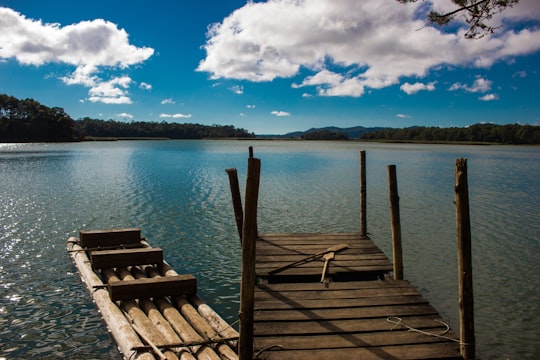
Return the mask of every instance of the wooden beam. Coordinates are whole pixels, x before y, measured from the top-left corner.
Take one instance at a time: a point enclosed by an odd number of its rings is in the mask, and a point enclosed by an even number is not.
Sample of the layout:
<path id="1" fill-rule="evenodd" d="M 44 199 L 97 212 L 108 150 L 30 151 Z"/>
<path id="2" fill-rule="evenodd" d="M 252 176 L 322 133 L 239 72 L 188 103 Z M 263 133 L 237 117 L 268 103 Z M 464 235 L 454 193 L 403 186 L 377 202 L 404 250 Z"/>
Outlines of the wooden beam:
<path id="1" fill-rule="evenodd" d="M 388 168 L 389 194 L 390 199 L 391 217 L 392 240 L 393 262 L 394 280 L 403 280 L 403 267 L 402 250 L 401 229 L 400 218 L 399 199 L 397 183 L 396 166 L 394 165 L 389 165 Z"/>
<path id="2" fill-rule="evenodd" d="M 467 159 L 460 158 L 456 160 L 455 175 L 455 194 L 456 216 L 457 241 L 458 253 L 458 274 L 460 332 L 460 353 L 464 359 L 475 359 L 475 353 L 474 313 L 473 294 L 472 269 L 471 235 L 469 205 L 467 171 Z"/>
<path id="3" fill-rule="evenodd" d="M 253 329 L 254 307 L 254 289 L 256 281 L 255 265 L 256 259 L 257 219 L 257 210 L 261 164 L 259 159 L 251 157 L 248 160 L 248 168 L 246 184 L 245 203 L 244 219 L 242 237 L 242 264 L 241 277 L 240 300 L 240 331 L 238 355 L 240 360 L 251 360 L 253 357 Z"/>
<path id="4" fill-rule="evenodd" d="M 361 216 L 361 237 L 367 237 L 367 198 L 366 175 L 366 153 L 363 149 L 360 153 L 360 192 L 361 198 L 360 196 Z"/>
<path id="5" fill-rule="evenodd" d="M 240 243 L 242 240 L 243 214 L 242 203 L 237 172 L 237 169 L 233 168 L 229 168 L 231 169 L 226 169 L 229 179 L 231 194 L 232 198 L 233 206 L 238 233 L 240 238 Z"/>
<path id="6" fill-rule="evenodd" d="M 137 248 L 133 249 L 104 250 L 100 251 L 92 251 L 90 257 L 93 269 L 113 268 L 147 264 L 161 264 L 163 261 L 163 251 L 159 248 Z"/>
<path id="7" fill-rule="evenodd" d="M 141 230 L 138 228 L 127 228 L 125 229 L 117 229 L 95 230 L 80 230 L 80 236 L 81 246 L 86 249 L 91 248 L 106 247 L 126 245 L 132 245 L 140 243 L 141 239 Z"/>
<path id="8" fill-rule="evenodd" d="M 173 296 L 178 296 L 197 293 L 197 280 L 192 274 L 184 275 L 170 276 L 158 278 L 144 278 L 132 280 L 112 282 L 108 286 L 109 291 L 112 301 L 134 299 L 152 298 L 156 297 Z"/>

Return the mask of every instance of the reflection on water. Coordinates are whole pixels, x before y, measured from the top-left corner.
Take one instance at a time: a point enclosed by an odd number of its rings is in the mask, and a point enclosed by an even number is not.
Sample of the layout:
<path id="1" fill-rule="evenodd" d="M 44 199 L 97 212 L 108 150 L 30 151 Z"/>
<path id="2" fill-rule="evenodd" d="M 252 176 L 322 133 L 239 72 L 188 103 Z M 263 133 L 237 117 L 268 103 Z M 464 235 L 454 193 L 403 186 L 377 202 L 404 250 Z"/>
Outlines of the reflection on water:
<path id="1" fill-rule="evenodd" d="M 457 273 L 455 239 L 455 209 L 453 203 L 454 162 L 457 157 L 468 157 L 473 244 L 476 326 L 479 357 L 486 359 L 536 359 L 540 354 L 540 309 L 540 266 L 537 260 L 540 249 L 539 203 L 540 149 L 528 147 L 500 147 L 401 145 L 320 142 L 242 141 L 150 141 L 65 144 L 0 144 L 0 359 L 47 358 L 115 359 L 119 356 L 64 249 L 66 239 L 81 229 L 124 227 L 141 227 L 151 243 L 164 249 L 168 261 L 179 271 L 193 273 L 199 280 L 201 295 L 230 322 L 237 319 L 240 266 L 240 249 L 230 198 L 225 168 L 237 167 L 243 189 L 248 145 L 254 145 L 256 155 L 262 162 L 259 226 L 261 232 L 318 231 L 357 231 L 359 224 L 359 171 L 358 150 L 367 149 L 368 230 L 373 240 L 390 255 L 390 235 L 386 165 L 397 164 L 404 248 L 405 277 L 414 283 L 453 326 L 457 328 Z"/>

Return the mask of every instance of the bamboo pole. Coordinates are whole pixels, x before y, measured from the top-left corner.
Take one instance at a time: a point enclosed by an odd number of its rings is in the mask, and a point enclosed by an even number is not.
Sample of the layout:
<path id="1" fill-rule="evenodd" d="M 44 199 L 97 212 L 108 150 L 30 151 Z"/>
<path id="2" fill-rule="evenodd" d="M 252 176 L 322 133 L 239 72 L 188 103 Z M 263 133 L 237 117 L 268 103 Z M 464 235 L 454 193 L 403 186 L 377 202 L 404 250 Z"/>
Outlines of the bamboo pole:
<path id="1" fill-rule="evenodd" d="M 389 165 L 388 167 L 389 192 L 391 213 L 392 241 L 394 280 L 403 280 L 403 267 L 402 250 L 401 229 L 400 220 L 399 199 L 397 183 L 396 169 L 396 165 Z"/>
<path id="2" fill-rule="evenodd" d="M 360 187 L 360 202 L 361 210 L 360 208 L 361 214 L 361 236 L 366 237 L 367 235 L 367 203 L 366 172 L 366 153 L 363 149 L 360 153 L 360 180 L 361 178 Z"/>
<path id="3" fill-rule="evenodd" d="M 257 228 L 257 208 L 260 174 L 260 160 L 251 156 L 248 160 L 248 168 L 246 184 L 245 201 L 245 205 L 242 242 L 242 264 L 241 277 L 240 310 L 239 316 L 240 324 L 239 349 L 239 360 L 251 360 L 253 357 L 253 344 L 254 290 L 256 280 L 255 267 Z"/>
<path id="4" fill-rule="evenodd" d="M 473 298 L 472 265 L 471 236 L 468 191 L 467 168 L 467 160 L 462 158 L 456 159 L 455 176 L 455 191 L 456 221 L 458 256 L 459 302 L 460 332 L 460 350 L 461 356 L 465 359 L 475 359 L 474 309 Z"/>
<path id="5" fill-rule="evenodd" d="M 231 169 L 226 169 L 229 179 L 231 193 L 235 218 L 238 234 L 239 234 L 240 242 L 242 241 L 243 212 L 242 206 L 242 202 L 239 185 L 238 177 L 236 168 L 229 168 Z"/>
<path id="6" fill-rule="evenodd" d="M 68 239 L 68 250 L 73 261 L 79 272 L 81 277 L 97 306 L 112 336 L 116 342 L 121 353 L 127 358 L 142 360 L 155 360 L 154 355 L 148 352 L 134 352 L 133 349 L 144 345 L 118 306 L 110 301 L 109 291 L 102 287 L 104 284 L 101 280 L 94 272 L 91 267 L 89 259 L 82 247 L 79 247 L 77 238 L 72 237 Z"/>

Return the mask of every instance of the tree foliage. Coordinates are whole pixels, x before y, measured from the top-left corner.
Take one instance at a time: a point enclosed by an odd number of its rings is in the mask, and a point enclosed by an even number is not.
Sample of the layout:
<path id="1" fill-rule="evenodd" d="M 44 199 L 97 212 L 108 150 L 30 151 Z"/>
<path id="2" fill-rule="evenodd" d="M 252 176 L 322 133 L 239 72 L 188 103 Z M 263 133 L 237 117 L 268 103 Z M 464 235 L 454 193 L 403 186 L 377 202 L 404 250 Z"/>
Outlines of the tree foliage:
<path id="1" fill-rule="evenodd" d="M 49 108 L 32 99 L 28 99 L 20 100 L 14 97 L 3 94 L 0 94 L 0 141 L 5 142 L 49 142 L 72 141 L 75 139 L 74 134 L 74 123 L 71 117 L 63 111 L 64 109 L 57 107 Z"/>
<path id="2" fill-rule="evenodd" d="M 454 127 L 450 128 L 428 127 L 413 127 L 401 129 L 388 129 L 364 134 L 361 139 L 364 140 L 389 141 L 431 142 L 468 142 L 477 143 L 484 142 L 506 144 L 540 144 L 540 126 L 512 124 L 508 125 L 482 124 L 477 124 L 463 128 Z"/>
<path id="3" fill-rule="evenodd" d="M 196 124 L 185 123 L 187 124 L 160 122 L 161 123 L 152 122 L 132 122 L 128 123 L 111 120 L 106 121 L 93 119 L 87 117 L 76 121 L 75 126 L 78 133 L 82 138 L 87 137 L 110 137 L 117 138 L 121 137 L 136 138 L 152 137 L 156 138 L 185 139 L 220 138 L 247 138 L 255 136 L 242 129 L 238 129 L 230 125 L 213 125 L 211 126 Z"/>
<path id="4" fill-rule="evenodd" d="M 80 140 L 87 136 L 96 137 L 110 137 L 114 138 L 129 137 L 133 138 L 154 137 L 178 139 L 225 138 L 233 137 L 238 138 L 255 137 L 243 129 L 238 129 L 230 125 L 214 125 L 210 126 L 197 124 L 191 124 L 144 122 L 134 122 L 128 123 L 111 120 L 107 121 L 87 118 L 75 121 L 61 108 L 57 107 L 49 108 L 32 99 L 21 100 L 4 94 L 0 94 L 0 142 L 59 142 Z"/>
<path id="5" fill-rule="evenodd" d="M 427 17 L 429 22 L 443 26 L 447 25 L 454 20 L 458 14 L 463 14 L 465 21 L 469 27 L 464 37 L 472 39 L 479 38 L 494 32 L 498 28 L 490 24 L 490 21 L 494 15 L 503 11 L 507 8 L 513 6 L 519 2 L 519 0 L 451 0 L 457 6 L 452 12 L 442 13 L 435 11 L 431 11 Z M 406 3 L 415 2 L 419 0 L 396 0 L 402 3 Z"/>
<path id="6" fill-rule="evenodd" d="M 303 139 L 308 140 L 348 140 L 348 136 L 342 132 L 326 130 L 315 130 L 313 131 L 309 131 L 305 133 L 302 137 Z"/>

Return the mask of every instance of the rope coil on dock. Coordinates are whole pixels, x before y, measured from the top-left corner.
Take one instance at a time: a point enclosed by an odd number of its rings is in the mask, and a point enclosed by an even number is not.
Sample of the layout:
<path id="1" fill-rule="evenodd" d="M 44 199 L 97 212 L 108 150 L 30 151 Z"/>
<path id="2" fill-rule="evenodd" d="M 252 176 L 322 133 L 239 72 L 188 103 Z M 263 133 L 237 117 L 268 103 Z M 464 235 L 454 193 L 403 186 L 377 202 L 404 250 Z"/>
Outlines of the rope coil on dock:
<path id="1" fill-rule="evenodd" d="M 401 318 L 397 317 L 387 317 L 387 321 L 395 325 L 391 330 L 394 330 L 397 326 L 401 326 L 408 329 L 410 331 L 416 332 L 427 336 L 431 336 L 451 341 L 456 342 L 460 342 L 460 340 L 444 336 L 450 329 L 448 324 L 440 320 L 434 319 L 434 321 L 443 325 L 447 328 L 440 334 L 433 333 L 421 330 L 410 326 L 405 323 Z"/>

